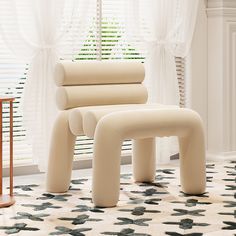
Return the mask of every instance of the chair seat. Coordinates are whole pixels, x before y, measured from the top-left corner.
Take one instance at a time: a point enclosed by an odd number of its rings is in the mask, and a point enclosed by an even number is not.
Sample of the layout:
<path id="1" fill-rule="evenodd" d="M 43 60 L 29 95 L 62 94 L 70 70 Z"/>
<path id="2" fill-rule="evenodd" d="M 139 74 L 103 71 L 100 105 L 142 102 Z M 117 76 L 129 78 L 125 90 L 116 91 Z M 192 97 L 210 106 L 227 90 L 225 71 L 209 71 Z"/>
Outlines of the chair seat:
<path id="1" fill-rule="evenodd" d="M 87 110 L 84 114 L 83 125 L 83 130 L 85 135 L 91 138 L 93 138 L 97 124 L 101 118 L 102 118 L 106 115 L 116 112 L 127 111 L 143 110 L 164 109 L 176 108 L 176 106 L 165 105 L 159 104 L 132 104 L 130 105 L 122 106 L 118 106 L 106 107 L 99 109 L 91 109 Z"/>
<path id="2" fill-rule="evenodd" d="M 146 109 L 154 109 L 166 107 L 175 107 L 173 106 L 168 106 L 160 104 L 126 104 L 124 105 L 116 105 L 94 106 L 90 106 L 71 109 L 69 116 L 69 124 L 71 132 L 75 135 L 84 135 L 84 134 L 91 138 L 93 138 L 93 134 L 94 134 L 97 122 L 105 115 L 106 115 L 113 112 L 129 110 Z M 89 121 L 85 120 L 84 117 L 89 111 Z"/>

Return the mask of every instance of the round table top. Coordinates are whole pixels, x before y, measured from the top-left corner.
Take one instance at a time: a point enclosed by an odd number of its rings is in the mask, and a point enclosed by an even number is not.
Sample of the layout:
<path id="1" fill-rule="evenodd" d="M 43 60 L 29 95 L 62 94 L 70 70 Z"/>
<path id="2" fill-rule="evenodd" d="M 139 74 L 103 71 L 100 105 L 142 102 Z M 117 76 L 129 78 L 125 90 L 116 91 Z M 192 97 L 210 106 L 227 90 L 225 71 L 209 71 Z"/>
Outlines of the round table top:
<path id="1" fill-rule="evenodd" d="M 6 101 L 10 102 L 15 100 L 15 98 L 14 97 L 0 96 L 0 102 L 8 102 Z"/>

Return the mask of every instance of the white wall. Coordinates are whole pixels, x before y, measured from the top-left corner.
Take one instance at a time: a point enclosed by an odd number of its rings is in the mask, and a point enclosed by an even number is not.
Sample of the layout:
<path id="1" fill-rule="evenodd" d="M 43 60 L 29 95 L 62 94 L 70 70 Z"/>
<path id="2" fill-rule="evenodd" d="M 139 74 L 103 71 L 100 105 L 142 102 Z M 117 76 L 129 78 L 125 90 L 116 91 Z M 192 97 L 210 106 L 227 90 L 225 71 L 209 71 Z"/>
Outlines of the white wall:
<path id="1" fill-rule="evenodd" d="M 188 106 L 198 111 L 203 119 L 205 128 L 208 153 L 208 159 L 220 160 L 232 159 L 236 159 L 236 0 L 208 0 L 206 5 L 204 0 L 200 0 L 200 4 L 197 22 L 192 45 L 192 49 L 187 60 L 190 66 L 187 72 L 187 78 L 189 82 L 187 85 L 189 101 Z"/>
<path id="2" fill-rule="evenodd" d="M 207 12 L 208 16 L 208 151 L 212 158 L 213 159 L 236 159 L 236 68 L 236 0 L 209 0 Z"/>

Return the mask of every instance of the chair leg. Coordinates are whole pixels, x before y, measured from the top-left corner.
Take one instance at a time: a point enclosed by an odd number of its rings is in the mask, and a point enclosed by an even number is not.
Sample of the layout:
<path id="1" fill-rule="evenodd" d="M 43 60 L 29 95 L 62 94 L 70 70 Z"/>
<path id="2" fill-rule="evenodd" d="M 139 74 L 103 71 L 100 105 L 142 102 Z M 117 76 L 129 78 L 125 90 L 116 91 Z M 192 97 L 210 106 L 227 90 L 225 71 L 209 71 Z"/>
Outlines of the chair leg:
<path id="1" fill-rule="evenodd" d="M 68 121 L 68 112 L 65 111 L 60 113 L 56 121 L 55 122 L 52 134 L 48 165 L 47 176 L 47 191 L 52 192 L 66 192 L 68 189 L 70 184 L 72 167 L 74 148 L 76 137 L 70 131 Z"/>
<path id="2" fill-rule="evenodd" d="M 203 129 L 200 122 L 196 127 L 192 127 L 190 135 L 183 137 L 179 138 L 180 154 L 180 176 L 182 189 L 184 193 L 191 194 L 201 194 L 205 192 L 206 185 L 205 154 L 205 149 Z"/>
<path id="3" fill-rule="evenodd" d="M 111 136 L 110 133 L 102 130 L 97 127 L 94 140 L 94 150 L 93 169 L 92 196 L 93 202 L 95 206 L 104 207 L 111 207 L 116 206 L 119 198 L 120 184 L 120 161 L 122 141 L 114 135 Z"/>
<path id="4" fill-rule="evenodd" d="M 156 151 L 155 138 L 145 138 L 147 139 L 143 139 L 133 140 L 133 154 L 132 158 L 133 174 L 134 180 L 137 182 L 152 182 L 155 180 L 156 164 Z"/>

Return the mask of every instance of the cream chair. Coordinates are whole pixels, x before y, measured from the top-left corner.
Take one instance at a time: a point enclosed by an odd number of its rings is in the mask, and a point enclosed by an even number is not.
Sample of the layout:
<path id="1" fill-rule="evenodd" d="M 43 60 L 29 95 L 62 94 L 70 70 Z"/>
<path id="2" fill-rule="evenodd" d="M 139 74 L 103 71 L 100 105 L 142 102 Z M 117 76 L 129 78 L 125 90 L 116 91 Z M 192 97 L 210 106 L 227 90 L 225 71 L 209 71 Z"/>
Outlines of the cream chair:
<path id="1" fill-rule="evenodd" d="M 57 64 L 55 72 L 55 79 L 58 89 L 56 98 L 58 107 L 62 110 L 55 123 L 52 136 L 47 177 L 47 191 L 52 192 L 64 192 L 68 190 L 70 182 L 74 148 L 76 136 L 85 134 L 95 138 L 93 172 L 93 200 L 95 205 L 108 207 L 116 205 L 119 195 L 119 175 L 121 144 L 126 137 L 134 139 L 133 155 L 134 177 L 136 181 L 153 181 L 155 176 L 155 148 L 154 141 L 156 136 L 166 136 L 177 135 L 179 138 L 181 162 L 181 181 L 184 192 L 198 194 L 205 192 L 205 154 L 204 139 L 201 120 L 195 112 L 173 106 L 166 106 L 159 104 L 146 104 L 148 94 L 146 88 L 142 84 L 144 77 L 144 68 L 141 63 L 131 62 L 65 62 Z"/>

